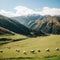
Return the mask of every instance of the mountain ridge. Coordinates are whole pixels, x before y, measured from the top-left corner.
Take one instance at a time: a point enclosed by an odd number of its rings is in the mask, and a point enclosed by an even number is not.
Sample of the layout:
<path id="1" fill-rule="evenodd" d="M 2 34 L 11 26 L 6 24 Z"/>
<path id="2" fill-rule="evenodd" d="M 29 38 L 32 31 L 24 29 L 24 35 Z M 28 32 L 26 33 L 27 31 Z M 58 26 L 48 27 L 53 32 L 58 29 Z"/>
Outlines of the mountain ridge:
<path id="1" fill-rule="evenodd" d="M 0 26 L 0 35 L 3 34 L 9 34 L 14 35 L 15 33 L 7 29 Z"/>
<path id="2" fill-rule="evenodd" d="M 8 17 L 7 17 L 0 15 L 0 26 L 7 29 L 19 34 L 28 35 L 30 34 L 30 30 L 26 27 L 17 21 Z"/>
<path id="3" fill-rule="evenodd" d="M 34 30 L 34 31 L 39 32 L 39 31 L 42 31 L 46 33 L 51 33 L 51 34 L 60 34 L 60 16 L 50 16 L 50 15 L 41 16 L 41 15 L 29 15 L 30 16 L 30 19 L 28 19 L 28 16 L 27 17 L 25 17 L 25 19 L 24 19 L 21 16 L 18 16 L 16 19 L 16 20 L 18 20 L 19 22 L 26 26 L 30 29 Z M 20 19 L 18 20 L 18 18 L 22 18 L 24 22 L 25 21 L 25 24 L 22 21 L 20 21 Z M 35 17 L 35 18 L 38 18 L 34 20 L 35 19 L 31 20 L 33 16 L 33 18 Z M 52 25 L 53 25 L 53 29 L 52 29 Z M 25 19 L 27 19 L 26 21 Z M 26 23 L 28 21 L 28 23 Z M 51 30 L 53 30 L 52 32 Z M 55 29 L 55 32 L 54 32 Z M 24 16 L 23 16 L 24 17 Z M 56 21 L 56 22 L 55 22 Z M 57 24 L 57 25 L 56 24 Z M 54 27 L 55 26 L 55 27 Z"/>

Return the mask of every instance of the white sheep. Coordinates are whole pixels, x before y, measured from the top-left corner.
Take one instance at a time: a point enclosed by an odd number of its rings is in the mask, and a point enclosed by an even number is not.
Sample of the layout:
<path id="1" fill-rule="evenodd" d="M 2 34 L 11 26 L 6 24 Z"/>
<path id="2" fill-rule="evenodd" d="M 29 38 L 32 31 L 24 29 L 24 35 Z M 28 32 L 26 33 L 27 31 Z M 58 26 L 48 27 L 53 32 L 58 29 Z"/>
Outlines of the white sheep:
<path id="1" fill-rule="evenodd" d="M 46 51 L 49 52 L 50 50 L 51 49 L 47 48 Z"/>
<path id="2" fill-rule="evenodd" d="M 22 51 L 24 52 L 22 53 L 26 55 L 27 54 L 26 51 Z"/>
<path id="3" fill-rule="evenodd" d="M 56 48 L 57 52 L 59 49 L 60 48 Z"/>
<path id="4" fill-rule="evenodd" d="M 1 51 L 0 49 L 0 53 L 3 53 L 2 49 Z"/>
<path id="5" fill-rule="evenodd" d="M 40 52 L 40 49 L 36 50 L 39 52 Z"/>
<path id="6" fill-rule="evenodd" d="M 34 53 L 35 53 L 35 50 L 32 50 L 29 52 Z"/>

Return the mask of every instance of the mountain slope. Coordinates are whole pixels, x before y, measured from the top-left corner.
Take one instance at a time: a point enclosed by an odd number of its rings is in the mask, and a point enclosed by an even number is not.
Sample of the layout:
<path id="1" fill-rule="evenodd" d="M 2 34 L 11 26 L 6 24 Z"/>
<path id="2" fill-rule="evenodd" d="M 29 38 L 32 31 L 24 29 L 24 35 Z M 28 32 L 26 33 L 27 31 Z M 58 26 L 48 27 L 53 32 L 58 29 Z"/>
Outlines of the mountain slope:
<path id="1" fill-rule="evenodd" d="M 15 34 L 11 31 L 2 27 L 0 27 L 0 34 L 10 34 L 14 35 Z"/>
<path id="2" fill-rule="evenodd" d="M 14 17 L 12 18 L 18 21 L 22 24 L 26 26 L 26 27 L 30 27 L 28 26 L 29 22 L 31 22 L 37 20 L 39 18 L 41 18 L 41 16 L 37 14 L 32 14 L 32 15 L 20 16 Z"/>
<path id="3" fill-rule="evenodd" d="M 54 57 L 55 56 L 56 57 L 56 56 L 60 56 L 60 50 L 56 50 L 56 48 L 59 48 L 60 49 L 60 35 L 40 36 L 40 37 L 36 37 L 36 38 L 29 38 L 25 40 L 17 41 L 16 42 L 11 42 L 11 43 L 5 44 L 0 46 L 0 48 L 3 51 L 3 53 L 0 53 L 0 58 L 18 58 L 21 57 L 24 58 L 24 57 L 40 57 L 41 58 L 41 57 L 49 58 L 48 60 L 50 60 L 50 58 L 49 57 Z M 34 50 L 35 52 L 34 54 L 33 53 L 31 53 L 31 50 Z M 48 49 L 49 48 L 49 51 L 47 52 L 46 49 Z M 26 51 L 26 54 L 23 53 L 24 51 Z M 20 52 L 18 52 L 16 50 L 19 50 Z M 40 60 L 40 59 L 36 59 L 36 60 Z M 7 48 L 10 47 L 10 49 Z M 40 50 L 40 52 L 37 51 Z M 25 60 L 27 60 L 26 58 Z M 8 60 L 8 59 L 5 59 Z M 22 38 L 23 38 L 23 37 Z M 11 59 L 10 59 L 11 60 Z M 14 60 L 14 59 L 13 60 Z M 24 60 L 24 59 L 23 59 Z M 29 59 L 28 59 L 29 60 Z M 30 59 L 31 60 L 31 59 Z M 33 60 L 33 59 L 32 59 Z M 42 59 L 41 59 L 42 60 Z M 53 60 L 54 60 L 54 59 Z"/>
<path id="4" fill-rule="evenodd" d="M 15 20 L 4 16 L 0 15 L 0 26 L 10 30 L 16 33 L 27 35 L 30 34 L 30 30 L 26 27 Z"/>
<path id="5" fill-rule="evenodd" d="M 33 25 L 35 26 L 31 29 L 38 31 L 42 30 L 43 31 L 47 33 L 60 34 L 60 19 L 57 18 L 59 17 L 54 16 L 52 17 L 43 18 L 42 20 L 35 21 L 37 22 L 34 23 L 37 25 Z"/>
<path id="6" fill-rule="evenodd" d="M 16 20 L 24 25 L 30 29 L 31 29 L 39 35 L 41 34 L 41 32 L 45 34 L 50 34 L 51 33 L 56 34 L 60 34 L 60 16 L 52 16 L 46 15 L 44 16 L 36 15 L 32 14 L 34 15 L 22 16 L 13 18 L 16 19 Z"/>

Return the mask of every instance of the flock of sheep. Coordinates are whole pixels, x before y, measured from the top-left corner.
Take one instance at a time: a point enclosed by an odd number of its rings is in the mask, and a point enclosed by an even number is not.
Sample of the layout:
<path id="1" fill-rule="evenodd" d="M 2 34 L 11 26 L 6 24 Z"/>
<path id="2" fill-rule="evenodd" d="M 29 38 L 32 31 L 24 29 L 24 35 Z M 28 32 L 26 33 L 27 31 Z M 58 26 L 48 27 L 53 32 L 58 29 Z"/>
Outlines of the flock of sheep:
<path id="1" fill-rule="evenodd" d="M 35 52 L 35 50 L 30 50 L 30 53 L 34 54 Z M 50 49 L 48 48 L 44 51 L 49 52 L 50 52 Z M 24 53 L 26 56 L 27 52 L 28 51 L 23 51 L 23 55 Z M 20 50 L 18 49 L 16 49 L 16 52 L 20 52 Z M 59 48 L 55 48 L 56 51 L 59 51 Z M 37 49 L 37 52 L 41 52 L 40 49 Z M 3 50 L 0 50 L 0 53 L 3 53 Z M 11 49 L 11 47 L 6 47 L 9 49 Z"/>
<path id="2" fill-rule="evenodd" d="M 34 54 L 35 52 L 35 50 L 30 50 L 30 53 Z M 49 52 L 50 52 L 50 49 L 48 48 L 44 51 Z M 23 51 L 23 54 L 27 54 L 27 51 Z M 41 50 L 39 49 L 37 49 L 37 52 L 41 52 Z M 19 48 L 18 50 L 17 48 L 16 52 L 20 52 Z M 59 48 L 54 49 L 57 51 L 59 51 Z"/>

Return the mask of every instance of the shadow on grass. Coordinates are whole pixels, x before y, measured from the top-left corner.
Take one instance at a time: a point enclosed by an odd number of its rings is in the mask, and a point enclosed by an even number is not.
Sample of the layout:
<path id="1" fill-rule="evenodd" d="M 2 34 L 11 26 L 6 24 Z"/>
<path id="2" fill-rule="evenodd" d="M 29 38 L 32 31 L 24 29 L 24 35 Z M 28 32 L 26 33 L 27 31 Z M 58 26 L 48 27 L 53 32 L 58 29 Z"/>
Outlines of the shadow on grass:
<path id="1" fill-rule="evenodd" d="M 42 57 L 24 57 L 12 58 L 6 58 L 0 59 L 1 60 L 60 60 L 60 54 L 59 56 L 55 55 L 54 56 L 50 56 Z"/>
<path id="2" fill-rule="evenodd" d="M 6 58 L 0 59 L 1 60 L 30 60 L 35 58 L 31 57 L 19 57 L 17 58 Z"/>
<path id="3" fill-rule="evenodd" d="M 58 56 L 59 55 L 56 55 L 52 56 L 47 56 L 43 58 L 46 60 L 60 60 L 60 55 Z"/>
<path id="4" fill-rule="evenodd" d="M 4 41 L 11 40 L 13 39 L 5 38 L 0 38 L 0 41 Z"/>
<path id="5" fill-rule="evenodd" d="M 6 40 L 3 39 L 7 39 L 5 38 L 2 39 L 4 40 L 0 40 L 1 43 L 0 44 L 1 45 L 13 42 L 20 41 L 28 39 L 29 38 L 25 38 L 15 39 L 10 39 L 6 41 Z"/>
<path id="6" fill-rule="evenodd" d="M 57 57 L 57 55 L 52 55 L 54 56 L 46 56 L 43 58 L 50 58 Z"/>
<path id="7" fill-rule="evenodd" d="M 21 38 L 19 39 L 15 39 L 10 42 L 13 42 L 20 41 L 28 39 L 29 38 Z"/>

